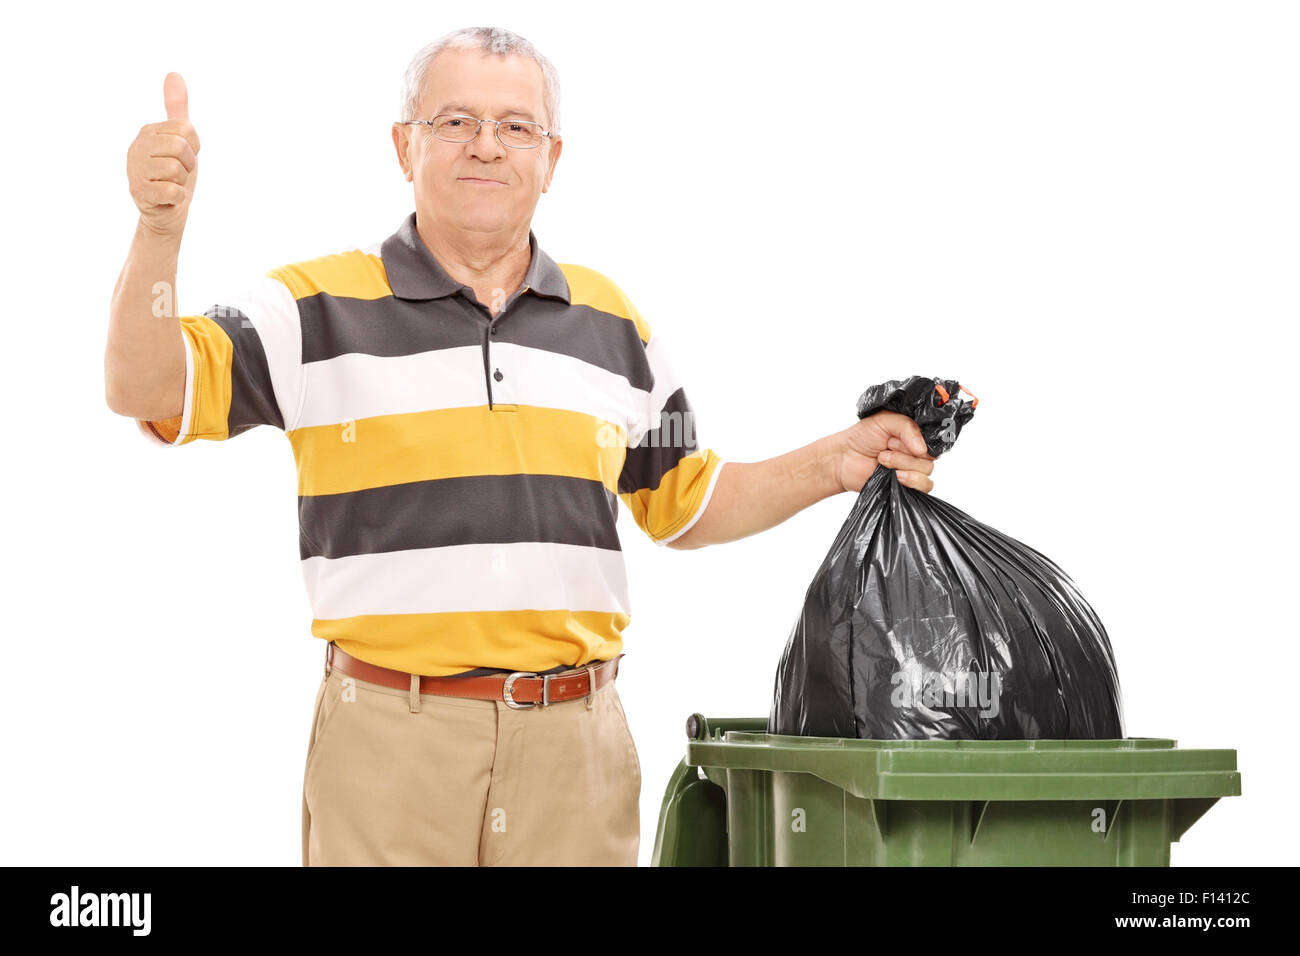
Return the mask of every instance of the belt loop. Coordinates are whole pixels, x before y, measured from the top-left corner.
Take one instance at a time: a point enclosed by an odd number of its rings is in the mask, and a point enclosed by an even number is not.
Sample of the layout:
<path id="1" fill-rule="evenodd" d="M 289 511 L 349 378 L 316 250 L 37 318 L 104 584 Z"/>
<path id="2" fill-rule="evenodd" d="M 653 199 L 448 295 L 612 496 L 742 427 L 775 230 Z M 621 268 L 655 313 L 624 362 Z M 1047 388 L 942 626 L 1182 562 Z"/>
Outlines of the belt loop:
<path id="1" fill-rule="evenodd" d="M 413 673 L 410 676 L 409 709 L 411 713 L 419 713 L 421 701 L 420 696 L 420 675 Z"/>
<path id="2" fill-rule="evenodd" d="M 586 669 L 589 679 L 589 692 L 587 696 L 586 705 L 586 710 L 592 710 L 596 691 L 596 679 L 595 668 L 587 664 Z"/>
<path id="3" fill-rule="evenodd" d="M 324 675 L 327 679 L 331 675 L 334 647 L 334 643 L 331 639 L 327 644 L 325 651 Z"/>

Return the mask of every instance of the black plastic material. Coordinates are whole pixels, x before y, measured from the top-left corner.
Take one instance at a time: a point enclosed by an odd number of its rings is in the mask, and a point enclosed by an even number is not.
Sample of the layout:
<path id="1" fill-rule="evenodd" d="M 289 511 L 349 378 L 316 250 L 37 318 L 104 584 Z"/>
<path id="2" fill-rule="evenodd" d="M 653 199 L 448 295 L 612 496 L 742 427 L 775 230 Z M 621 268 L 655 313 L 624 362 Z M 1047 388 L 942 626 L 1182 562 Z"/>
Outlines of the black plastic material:
<path id="1" fill-rule="evenodd" d="M 857 414 L 860 419 L 882 410 L 894 411 L 911 417 L 919 426 L 930 454 L 936 458 L 951 448 L 962 429 L 974 415 L 975 403 L 959 398 L 960 385 L 957 381 L 915 376 L 903 381 L 892 380 L 868 389 L 860 397 L 857 404 Z"/>
<path id="2" fill-rule="evenodd" d="M 778 669 L 768 733 L 875 739 L 1111 739 L 1123 737 L 1121 696 L 1110 641 L 1101 622 L 1065 572 L 1043 554 L 983 524 L 939 498 L 899 485 L 893 470 L 879 465 L 866 483 L 810 587 Z M 908 415 L 919 424 L 932 456 L 948 450 L 974 413 L 974 403 L 960 398 L 956 381 L 916 376 L 867 389 L 857 404 L 860 418 L 885 408 Z"/>

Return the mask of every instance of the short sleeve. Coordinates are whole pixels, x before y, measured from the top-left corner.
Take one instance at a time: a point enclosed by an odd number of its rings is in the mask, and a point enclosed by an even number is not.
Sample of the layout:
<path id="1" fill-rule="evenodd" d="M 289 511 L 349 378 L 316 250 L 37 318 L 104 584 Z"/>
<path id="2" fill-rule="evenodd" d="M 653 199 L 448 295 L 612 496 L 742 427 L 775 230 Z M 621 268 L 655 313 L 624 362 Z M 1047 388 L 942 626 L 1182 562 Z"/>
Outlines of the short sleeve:
<path id="1" fill-rule="evenodd" d="M 664 546 L 686 533 L 706 510 L 724 462 L 714 450 L 702 447 L 693 411 L 661 335 L 651 332 L 644 348 L 652 375 L 652 388 L 644 397 L 641 426 L 629 433 L 629 445 L 619 481 L 619 497 L 630 510 L 636 523 L 657 545 Z"/>
<path id="2" fill-rule="evenodd" d="M 286 431 L 294 426 L 301 404 L 302 372 L 301 327 L 296 300 L 286 284 L 267 275 L 244 290 L 226 297 L 201 315 L 183 315 L 179 320 L 186 353 L 186 387 L 182 414 L 173 418 L 153 421 L 137 419 L 138 428 L 147 436 L 161 445 L 181 445 L 197 439 L 226 440 L 263 423 Z"/>

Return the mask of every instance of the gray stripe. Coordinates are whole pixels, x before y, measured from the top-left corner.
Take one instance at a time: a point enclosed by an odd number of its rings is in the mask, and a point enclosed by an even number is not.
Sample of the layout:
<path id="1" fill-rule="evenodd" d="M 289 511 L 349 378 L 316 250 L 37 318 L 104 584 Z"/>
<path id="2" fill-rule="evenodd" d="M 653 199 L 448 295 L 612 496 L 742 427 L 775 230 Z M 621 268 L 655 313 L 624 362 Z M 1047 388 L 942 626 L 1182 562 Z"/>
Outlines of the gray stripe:
<path id="1" fill-rule="evenodd" d="M 392 358 L 440 349 L 479 345 L 489 318 L 487 311 L 459 295 L 417 302 L 390 297 L 366 300 L 320 294 L 297 300 L 302 323 L 304 363 L 327 360 L 350 352 Z M 633 321 L 586 306 L 569 306 L 557 300 L 523 295 L 498 318 L 492 342 L 505 342 L 569 356 L 625 377 L 634 388 L 650 391 L 654 377 Z"/>
<path id="2" fill-rule="evenodd" d="M 548 542 L 620 550 L 616 529 L 617 497 L 597 481 L 563 476 L 519 474 L 460 477 L 414 482 L 336 494 L 299 497 L 301 559 L 317 556 L 333 558 L 372 553 L 479 543 Z"/>
<path id="3" fill-rule="evenodd" d="M 640 490 L 656 490 L 664 476 L 682 458 L 697 449 L 697 438 L 692 429 L 682 428 L 670 423 L 666 429 L 662 424 L 646 433 L 639 445 L 628 449 L 618 485 L 619 493 L 628 493 Z M 691 409 L 683 388 L 678 388 L 668 399 L 662 411 L 671 414 L 677 413 L 689 420 Z"/>
<path id="4" fill-rule="evenodd" d="M 231 340 L 234 352 L 231 373 L 231 402 L 227 423 L 230 438 L 261 424 L 268 424 L 284 430 L 283 418 L 273 390 L 266 354 L 259 335 L 246 315 L 234 307 L 214 305 L 203 314 L 220 326 Z"/>

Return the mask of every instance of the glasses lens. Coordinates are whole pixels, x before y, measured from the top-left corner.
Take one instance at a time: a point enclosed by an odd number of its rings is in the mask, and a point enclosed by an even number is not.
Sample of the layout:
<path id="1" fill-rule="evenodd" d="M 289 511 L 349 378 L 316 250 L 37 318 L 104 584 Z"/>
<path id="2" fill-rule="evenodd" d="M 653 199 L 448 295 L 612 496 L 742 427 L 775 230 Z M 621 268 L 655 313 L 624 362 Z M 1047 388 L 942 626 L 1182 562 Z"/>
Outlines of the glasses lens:
<path id="1" fill-rule="evenodd" d="M 432 129 L 436 137 L 451 142 L 468 142 L 475 137 L 477 124 L 475 121 L 465 117 L 444 115 L 435 118 Z"/>
<path id="2" fill-rule="evenodd" d="M 518 148 L 529 148 L 538 146 L 544 137 L 540 125 L 522 121 L 520 122 L 503 122 L 499 127 L 499 135 L 502 141 L 510 146 Z"/>

